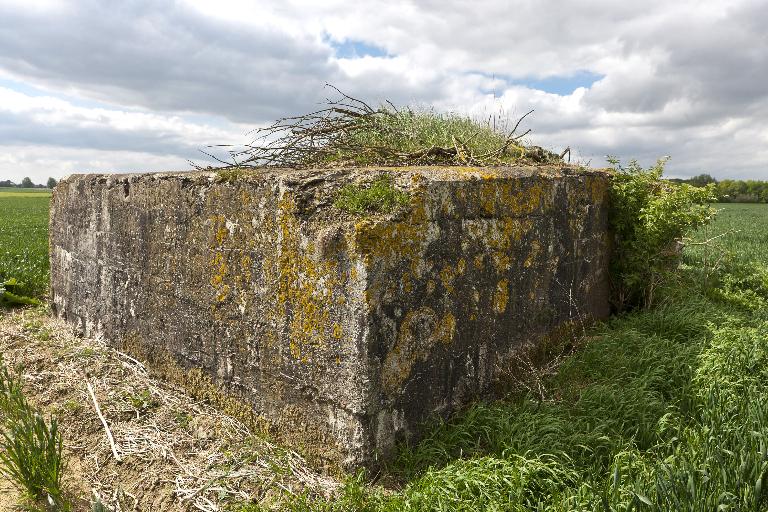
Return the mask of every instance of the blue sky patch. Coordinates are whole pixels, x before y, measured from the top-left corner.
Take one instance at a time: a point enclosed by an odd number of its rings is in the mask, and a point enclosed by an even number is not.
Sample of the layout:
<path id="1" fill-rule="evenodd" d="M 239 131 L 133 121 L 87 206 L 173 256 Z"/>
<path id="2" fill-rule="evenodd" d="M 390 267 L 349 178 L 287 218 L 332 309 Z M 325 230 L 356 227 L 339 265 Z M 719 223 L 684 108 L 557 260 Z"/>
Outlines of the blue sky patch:
<path id="1" fill-rule="evenodd" d="M 589 88 L 596 82 L 604 78 L 604 76 L 586 71 L 581 71 L 574 74 L 566 76 L 555 76 L 538 79 L 525 79 L 512 81 L 513 84 L 523 85 L 530 88 L 540 90 L 549 93 L 564 96 L 570 95 L 579 87 Z"/>
<path id="2" fill-rule="evenodd" d="M 49 97 L 65 101 L 76 107 L 91 108 L 100 108 L 116 110 L 115 108 L 100 102 L 56 92 L 47 91 L 17 80 L 0 77 L 0 87 L 6 88 L 25 95 L 29 97 Z M 122 108 L 119 110 L 127 111 L 131 109 Z"/>
<path id="3" fill-rule="evenodd" d="M 49 96 L 53 96 L 52 94 L 46 93 L 24 83 L 0 77 L 0 87 L 12 90 L 30 97 Z"/>
<path id="4" fill-rule="evenodd" d="M 368 56 L 375 57 L 387 57 L 389 53 L 384 49 L 361 41 L 349 40 L 344 40 L 343 42 L 329 41 L 329 42 L 334 49 L 337 57 L 351 59 L 360 58 Z"/>
<path id="5" fill-rule="evenodd" d="M 507 86 L 519 85 L 549 93 L 564 96 L 570 95 L 579 87 L 589 88 L 596 82 L 600 80 L 606 76 L 586 71 L 579 71 L 571 75 L 551 76 L 543 78 L 524 78 L 514 79 L 504 75 L 495 75 L 488 73 L 477 73 L 487 78 L 494 78 L 505 82 Z M 495 94 L 501 94 L 503 90 L 497 90 Z M 482 90 L 485 94 L 493 91 Z"/>

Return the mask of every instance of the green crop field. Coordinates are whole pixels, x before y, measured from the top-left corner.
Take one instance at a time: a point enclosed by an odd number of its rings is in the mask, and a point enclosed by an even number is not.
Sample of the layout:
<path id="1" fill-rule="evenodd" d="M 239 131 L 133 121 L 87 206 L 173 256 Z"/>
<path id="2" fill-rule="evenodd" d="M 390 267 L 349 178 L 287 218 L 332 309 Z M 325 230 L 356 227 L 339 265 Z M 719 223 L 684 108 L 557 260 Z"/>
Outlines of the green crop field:
<path id="1" fill-rule="evenodd" d="M 757 261 L 768 264 L 768 204 L 717 204 L 716 206 L 719 211 L 715 221 L 695 235 L 697 240 L 704 240 L 720 235 L 722 237 L 712 241 L 713 248 L 708 250 L 696 248 L 693 252 L 700 258 L 708 251 L 710 260 L 720 254 L 719 249 L 724 249 L 732 256 L 742 262 Z"/>
<path id="2" fill-rule="evenodd" d="M 34 297 L 43 297 L 47 292 L 49 273 L 48 248 L 48 214 L 51 191 L 46 189 L 32 189 L 0 188 L 0 282 L 15 278 L 20 284 L 13 292 L 19 295 L 26 295 Z"/>

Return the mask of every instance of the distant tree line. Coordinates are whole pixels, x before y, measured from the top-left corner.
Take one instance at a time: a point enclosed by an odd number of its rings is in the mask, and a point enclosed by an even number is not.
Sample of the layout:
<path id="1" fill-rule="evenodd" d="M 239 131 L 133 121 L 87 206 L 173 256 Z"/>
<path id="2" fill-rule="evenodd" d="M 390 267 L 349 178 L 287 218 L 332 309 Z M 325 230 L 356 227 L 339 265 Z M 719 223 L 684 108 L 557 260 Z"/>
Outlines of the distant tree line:
<path id="1" fill-rule="evenodd" d="M 715 190 L 718 202 L 729 203 L 768 203 L 768 181 L 752 180 L 732 180 L 728 179 L 718 181 L 708 174 L 701 174 L 688 179 L 670 179 L 670 181 L 681 183 L 687 183 L 697 187 L 702 187 L 711 183 L 715 185 Z"/>
<path id="2" fill-rule="evenodd" d="M 22 183 L 17 184 L 10 180 L 6 180 L 0 181 L 0 188 L 4 187 L 21 188 L 47 188 L 51 189 L 55 187 L 58 181 L 52 177 L 49 177 L 45 185 L 41 184 L 34 184 L 29 177 L 24 177 L 21 182 Z"/>

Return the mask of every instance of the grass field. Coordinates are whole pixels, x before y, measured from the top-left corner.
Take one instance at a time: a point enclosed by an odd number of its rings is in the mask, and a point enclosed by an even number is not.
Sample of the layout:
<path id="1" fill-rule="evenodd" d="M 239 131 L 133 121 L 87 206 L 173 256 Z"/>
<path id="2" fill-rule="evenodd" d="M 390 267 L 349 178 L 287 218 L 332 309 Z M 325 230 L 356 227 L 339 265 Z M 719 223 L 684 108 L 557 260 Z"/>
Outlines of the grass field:
<path id="1" fill-rule="evenodd" d="M 715 222 L 692 237 L 695 242 L 721 235 L 708 247 L 692 245 L 687 248 L 679 277 L 663 290 L 663 298 L 655 309 L 624 314 L 589 330 L 581 348 L 563 362 L 556 374 L 544 375 L 536 392 L 518 391 L 496 401 L 476 404 L 446 423 L 434 425 L 419 445 L 401 448 L 398 458 L 380 475 L 351 475 L 336 499 L 326 500 L 314 495 L 283 494 L 280 506 L 293 510 L 348 511 L 486 510 L 507 511 L 551 510 L 768 511 L 768 249 L 768 205 L 726 204 Z M 47 194 L 0 193 L 0 273 L 26 281 L 30 293 L 44 294 L 47 280 Z M 261 510 L 256 504 L 228 502 L 228 510 Z"/>
<path id="2" fill-rule="evenodd" d="M 0 282 L 14 277 L 20 284 L 14 293 L 36 297 L 43 297 L 47 292 L 49 273 L 48 248 L 48 212 L 51 190 L 43 189 L 30 189 L 0 188 Z"/>

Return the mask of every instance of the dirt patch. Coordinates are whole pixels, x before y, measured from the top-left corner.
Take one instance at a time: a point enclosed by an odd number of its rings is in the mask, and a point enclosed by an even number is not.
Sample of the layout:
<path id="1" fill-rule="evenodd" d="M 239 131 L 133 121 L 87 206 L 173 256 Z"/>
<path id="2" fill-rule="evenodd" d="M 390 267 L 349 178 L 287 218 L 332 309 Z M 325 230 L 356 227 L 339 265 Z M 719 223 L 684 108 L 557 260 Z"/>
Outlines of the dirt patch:
<path id="1" fill-rule="evenodd" d="M 21 373 L 27 398 L 44 412 L 58 417 L 64 437 L 67 466 L 64 485 L 79 510 L 89 510 L 88 502 L 98 499 L 114 510 L 225 510 L 238 504 L 257 503 L 266 507 L 277 507 L 288 494 L 303 493 L 331 496 L 339 483 L 310 467 L 298 453 L 280 447 L 250 430 L 240 421 L 221 412 L 205 402 L 196 401 L 182 390 L 158 379 L 139 361 L 107 346 L 99 339 L 79 338 L 63 323 L 50 317 L 44 309 L 38 309 L 0 313 L 0 350 L 7 365 Z M 0 479 L 0 512 L 13 510 L 20 496 L 8 482 Z M 91 388 L 114 441 L 114 448 L 110 444 L 104 424 L 97 414 L 88 384 Z"/>
<path id="2" fill-rule="evenodd" d="M 0 475 L 0 512 L 15 512 L 18 510 L 18 506 L 21 496 L 12 484 L 12 483 Z"/>

